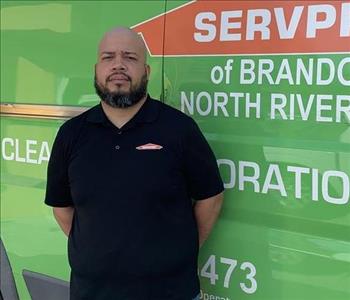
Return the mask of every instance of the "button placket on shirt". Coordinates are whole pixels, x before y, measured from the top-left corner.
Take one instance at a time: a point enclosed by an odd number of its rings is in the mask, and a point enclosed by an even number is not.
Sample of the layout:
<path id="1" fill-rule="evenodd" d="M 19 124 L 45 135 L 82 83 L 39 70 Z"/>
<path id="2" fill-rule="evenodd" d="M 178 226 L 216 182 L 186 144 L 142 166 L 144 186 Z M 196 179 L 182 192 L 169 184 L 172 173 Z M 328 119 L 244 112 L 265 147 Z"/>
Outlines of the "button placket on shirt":
<path id="1" fill-rule="evenodd" d="M 116 141 L 115 150 L 120 150 L 121 146 L 120 145 L 120 138 L 123 132 L 121 129 L 118 129 L 117 132 L 117 137 Z"/>
<path id="2" fill-rule="evenodd" d="M 128 132 L 135 129 L 136 125 L 134 122 L 132 123 L 128 123 L 125 125 L 120 129 L 116 128 L 116 138 L 115 149 L 116 151 L 121 150 L 121 146 L 125 147 L 123 146 L 125 145 L 121 145 L 121 142 L 124 135 L 125 137 L 126 132 Z"/>

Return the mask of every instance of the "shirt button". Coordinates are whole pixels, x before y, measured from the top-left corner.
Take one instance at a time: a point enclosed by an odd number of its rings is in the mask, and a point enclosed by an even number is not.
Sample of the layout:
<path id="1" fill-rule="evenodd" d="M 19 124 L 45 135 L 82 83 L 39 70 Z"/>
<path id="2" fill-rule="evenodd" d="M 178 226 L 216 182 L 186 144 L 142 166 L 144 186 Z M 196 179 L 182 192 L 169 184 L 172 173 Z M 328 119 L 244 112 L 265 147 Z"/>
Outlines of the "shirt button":
<path id="1" fill-rule="evenodd" d="M 115 147 L 116 150 L 119 150 L 120 148 L 119 144 L 118 146 L 117 144 Z"/>

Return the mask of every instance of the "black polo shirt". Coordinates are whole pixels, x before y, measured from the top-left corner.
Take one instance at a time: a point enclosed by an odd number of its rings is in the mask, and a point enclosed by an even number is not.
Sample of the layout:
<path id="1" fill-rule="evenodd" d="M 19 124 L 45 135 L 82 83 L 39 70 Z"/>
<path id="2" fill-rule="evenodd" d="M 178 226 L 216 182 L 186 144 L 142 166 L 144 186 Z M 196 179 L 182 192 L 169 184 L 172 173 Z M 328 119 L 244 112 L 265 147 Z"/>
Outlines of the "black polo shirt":
<path id="1" fill-rule="evenodd" d="M 47 185 L 45 203 L 54 207 L 74 206 L 75 212 L 72 227 L 68 241 L 68 255 L 71 268 L 71 299 L 124 300 L 171 300 L 191 300 L 199 291 L 199 282 L 197 274 L 198 240 L 198 233 L 191 200 L 202 200 L 224 191 L 214 154 L 193 119 L 179 111 L 148 96 L 146 101 L 132 119 L 119 129 L 108 120 L 100 103 L 82 114 L 67 121 L 60 128 L 54 142 L 48 167 Z"/>

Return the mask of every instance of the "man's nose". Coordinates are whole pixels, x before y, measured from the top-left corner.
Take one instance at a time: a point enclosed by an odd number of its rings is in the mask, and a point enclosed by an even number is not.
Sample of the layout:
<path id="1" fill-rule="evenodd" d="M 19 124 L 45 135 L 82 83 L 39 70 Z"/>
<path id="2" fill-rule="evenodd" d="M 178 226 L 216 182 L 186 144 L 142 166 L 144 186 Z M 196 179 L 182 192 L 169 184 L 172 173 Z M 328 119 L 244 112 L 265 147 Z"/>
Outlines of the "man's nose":
<path id="1" fill-rule="evenodd" d="M 126 66 L 122 57 L 117 55 L 114 59 L 113 62 L 112 66 L 112 70 L 126 70 Z"/>

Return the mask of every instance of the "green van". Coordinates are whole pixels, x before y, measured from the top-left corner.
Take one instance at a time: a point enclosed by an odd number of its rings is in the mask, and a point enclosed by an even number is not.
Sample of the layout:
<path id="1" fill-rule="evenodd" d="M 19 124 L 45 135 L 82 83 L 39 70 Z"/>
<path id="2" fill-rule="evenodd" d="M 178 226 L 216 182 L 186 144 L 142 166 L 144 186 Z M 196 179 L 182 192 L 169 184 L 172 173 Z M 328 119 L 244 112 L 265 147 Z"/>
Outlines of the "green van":
<path id="1" fill-rule="evenodd" d="M 210 300 L 250 299 L 255 300 L 350 300 L 350 1 L 214 1 L 210 0 L 188 1 L 167 0 L 151 1 L 53 1 L 1 1 L 1 257 L 0 300 L 64 300 L 69 298 L 69 267 L 67 257 L 67 239 L 56 223 L 51 209 L 44 204 L 47 165 L 53 141 L 59 126 L 66 120 L 86 110 L 99 102 L 93 86 L 94 67 L 97 43 L 106 30 L 119 25 L 132 27 L 142 35 L 148 47 L 151 72 L 149 94 L 181 110 L 195 119 L 214 150 L 226 190 L 223 210 L 210 238 L 201 249 L 198 270 L 201 280 L 201 299 Z"/>

